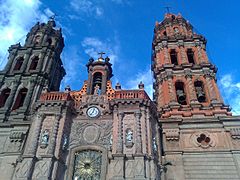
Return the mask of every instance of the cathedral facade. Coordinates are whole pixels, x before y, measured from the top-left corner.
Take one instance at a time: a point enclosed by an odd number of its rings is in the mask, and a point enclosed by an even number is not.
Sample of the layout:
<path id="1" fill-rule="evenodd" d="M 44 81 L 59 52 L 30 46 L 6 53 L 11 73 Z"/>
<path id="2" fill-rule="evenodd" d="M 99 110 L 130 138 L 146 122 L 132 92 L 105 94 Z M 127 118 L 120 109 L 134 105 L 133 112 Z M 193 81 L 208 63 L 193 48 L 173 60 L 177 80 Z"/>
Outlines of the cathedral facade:
<path id="1" fill-rule="evenodd" d="M 144 85 L 141 81 L 136 90 L 122 90 L 119 82 L 112 88 L 111 77 L 113 76 L 111 60 L 101 53 L 98 59 L 89 58 L 87 65 L 88 76 L 80 90 L 74 91 L 68 86 L 63 92 L 59 91 L 60 83 L 65 74 L 60 56 L 64 46 L 61 29 L 56 29 L 54 20 L 50 20 L 46 23 L 38 23 L 29 31 L 24 45 L 16 44 L 9 47 L 9 58 L 4 70 L 0 71 L 0 179 L 8 180 L 126 180 L 198 180 L 202 179 L 211 180 L 227 179 L 236 180 L 240 179 L 240 117 L 232 116 L 229 107 L 224 104 L 216 83 L 216 76 L 217 68 L 209 61 L 206 51 L 206 39 L 201 35 L 195 33 L 191 24 L 181 16 L 168 13 L 161 22 L 156 22 L 152 47 L 152 69 L 155 81 L 153 85 L 154 91 L 154 96 L 152 101 L 144 90 Z"/>

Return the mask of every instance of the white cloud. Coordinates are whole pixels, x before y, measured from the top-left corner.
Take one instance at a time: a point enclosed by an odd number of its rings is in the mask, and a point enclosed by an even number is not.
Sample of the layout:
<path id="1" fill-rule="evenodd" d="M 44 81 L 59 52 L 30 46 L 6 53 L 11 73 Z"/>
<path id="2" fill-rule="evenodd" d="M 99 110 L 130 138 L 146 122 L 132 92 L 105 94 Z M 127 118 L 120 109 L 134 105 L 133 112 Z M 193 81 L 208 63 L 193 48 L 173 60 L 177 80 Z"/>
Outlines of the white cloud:
<path id="1" fill-rule="evenodd" d="M 233 80 L 233 76 L 230 74 L 226 74 L 228 75 L 224 75 L 220 80 L 220 89 L 225 100 L 231 105 L 232 111 L 234 115 L 240 115 L 240 82 L 234 82 Z"/>
<path id="2" fill-rule="evenodd" d="M 114 44 L 107 40 L 105 41 L 101 41 L 100 39 L 93 37 L 87 37 L 82 41 L 82 45 L 84 49 L 84 52 L 90 56 L 96 59 L 99 57 L 99 52 L 103 52 L 103 50 L 110 59 L 110 61 L 113 65 L 118 59 L 118 55 L 119 47 L 116 42 L 114 47 L 113 45 Z"/>
<path id="3" fill-rule="evenodd" d="M 71 8 L 77 13 L 79 14 L 83 13 L 85 15 L 90 16 L 94 15 L 94 16 L 98 17 L 102 16 L 104 12 L 102 8 L 96 5 L 96 2 L 92 2 L 91 0 L 71 0 L 70 3 Z M 71 16 L 73 16 L 72 14 Z"/>
<path id="4" fill-rule="evenodd" d="M 40 8 L 41 4 L 40 0 L 5 0 L 5 2 L 4 3 L 0 3 L 0 43 L 0 69 L 3 68 L 6 62 L 7 56 L 8 55 L 7 50 L 10 45 L 18 43 L 20 40 L 21 44 L 25 39 L 25 36 L 36 21 L 47 21 L 48 17 L 48 16 L 51 12 L 51 10 L 46 8 L 45 12 L 41 12 L 39 8 Z"/>
<path id="5" fill-rule="evenodd" d="M 148 94 L 151 99 L 152 99 L 153 91 L 153 81 L 151 69 L 149 66 L 147 66 L 145 71 L 139 73 L 133 78 L 128 80 L 128 81 L 127 85 L 126 85 L 128 89 L 137 89 L 138 87 L 138 85 L 141 81 L 144 85 L 144 88 L 145 90 Z"/>

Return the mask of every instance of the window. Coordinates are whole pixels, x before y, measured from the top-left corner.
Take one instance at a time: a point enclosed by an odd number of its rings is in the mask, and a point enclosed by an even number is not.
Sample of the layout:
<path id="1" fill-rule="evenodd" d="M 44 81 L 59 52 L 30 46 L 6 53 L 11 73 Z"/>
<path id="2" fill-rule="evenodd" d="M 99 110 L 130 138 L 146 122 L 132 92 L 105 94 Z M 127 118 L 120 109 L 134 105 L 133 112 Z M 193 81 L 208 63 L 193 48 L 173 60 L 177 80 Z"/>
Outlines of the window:
<path id="1" fill-rule="evenodd" d="M 47 41 L 47 45 L 52 45 L 52 39 L 50 37 Z"/>
<path id="2" fill-rule="evenodd" d="M 19 92 L 14 105 L 13 108 L 13 110 L 15 110 L 19 108 L 20 107 L 22 107 L 27 94 L 28 89 L 26 88 L 22 88 Z"/>
<path id="3" fill-rule="evenodd" d="M 187 55 L 189 63 L 195 64 L 194 57 L 194 51 L 193 53 L 192 49 L 187 49 Z"/>
<path id="4" fill-rule="evenodd" d="M 7 88 L 5 89 L 1 92 L 0 99 L 0 109 L 2 106 L 3 108 L 10 94 L 11 90 L 12 89 Z"/>
<path id="5" fill-rule="evenodd" d="M 74 168 L 72 180 L 98 180 L 102 179 L 101 176 L 102 158 L 102 153 L 99 151 L 89 150 L 86 150 L 78 152 L 75 153 Z"/>
<path id="6" fill-rule="evenodd" d="M 186 95 L 184 89 L 184 83 L 182 82 L 176 82 L 175 86 L 177 98 L 178 103 L 182 105 L 186 105 L 187 104 L 186 99 Z"/>
<path id="7" fill-rule="evenodd" d="M 177 54 L 177 53 L 174 49 L 170 51 L 170 53 L 171 63 L 175 65 L 178 65 Z"/>
<path id="8" fill-rule="evenodd" d="M 202 81 L 195 81 L 194 84 L 196 92 L 197 98 L 200 103 L 206 102 L 206 98 L 204 90 L 204 87 Z"/>
<path id="9" fill-rule="evenodd" d="M 13 70 L 20 70 L 24 60 L 23 57 L 21 57 L 17 59 L 16 62 L 15 66 Z"/>
<path id="10" fill-rule="evenodd" d="M 34 39 L 34 43 L 35 45 L 39 45 L 40 44 L 41 36 L 40 35 L 36 35 Z"/>
<path id="11" fill-rule="evenodd" d="M 29 68 L 29 70 L 36 70 L 38 64 L 39 58 L 36 56 L 32 59 L 31 64 Z"/>
<path id="12" fill-rule="evenodd" d="M 94 74 L 93 79 L 93 83 L 92 94 L 96 94 L 97 95 L 101 94 L 102 80 L 102 74 L 99 72 L 98 72 Z"/>

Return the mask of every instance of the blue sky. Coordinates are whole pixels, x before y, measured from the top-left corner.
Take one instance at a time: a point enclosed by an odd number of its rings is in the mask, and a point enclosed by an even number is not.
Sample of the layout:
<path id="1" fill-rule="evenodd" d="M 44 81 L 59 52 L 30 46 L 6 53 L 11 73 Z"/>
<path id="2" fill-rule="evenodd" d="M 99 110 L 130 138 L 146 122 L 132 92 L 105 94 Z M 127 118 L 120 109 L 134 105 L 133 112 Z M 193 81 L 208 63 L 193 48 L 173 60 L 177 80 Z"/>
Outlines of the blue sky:
<path id="1" fill-rule="evenodd" d="M 97 58 L 97 52 L 104 51 L 110 57 L 113 64 L 113 87 L 119 81 L 124 89 L 135 89 L 140 81 L 144 82 L 146 91 L 151 95 L 152 89 L 152 81 L 150 68 L 151 56 L 151 44 L 155 22 L 162 20 L 166 11 L 164 6 L 170 6 L 173 13 L 181 13 L 194 27 L 196 32 L 204 35 L 208 41 L 207 48 L 209 57 L 219 70 L 217 76 L 222 95 L 226 103 L 231 105 L 233 114 L 240 114 L 240 69 L 238 52 L 240 52 L 239 40 L 240 26 L 238 22 L 240 18 L 239 9 L 240 5 L 240 1 L 234 0 L 230 1 L 224 0 L 198 1 L 168 0 L 70 0 L 0 0 L 0 67 L 2 68 L 6 62 L 7 53 L 7 49 L 11 44 L 19 42 L 24 42 L 25 36 L 31 27 L 38 21 L 45 22 L 54 12 L 57 16 L 56 19 L 58 27 L 62 28 L 65 40 L 65 47 L 62 54 L 62 58 L 67 74 L 64 79 L 61 86 L 70 85 L 73 90 L 79 90 L 83 82 L 87 77 L 86 64 L 90 56 Z"/>

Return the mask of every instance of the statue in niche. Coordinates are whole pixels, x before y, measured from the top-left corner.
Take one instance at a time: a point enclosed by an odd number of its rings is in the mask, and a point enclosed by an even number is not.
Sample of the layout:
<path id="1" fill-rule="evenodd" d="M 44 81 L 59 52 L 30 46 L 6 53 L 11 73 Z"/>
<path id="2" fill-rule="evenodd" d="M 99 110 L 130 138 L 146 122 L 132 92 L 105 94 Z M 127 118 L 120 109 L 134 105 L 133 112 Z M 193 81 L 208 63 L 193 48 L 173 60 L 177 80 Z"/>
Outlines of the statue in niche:
<path id="1" fill-rule="evenodd" d="M 68 144 L 68 139 L 67 135 L 64 134 L 63 136 L 63 140 L 62 149 L 63 151 L 67 150 Z"/>
<path id="2" fill-rule="evenodd" d="M 153 137 L 153 149 L 156 153 L 157 149 L 156 137 Z"/>
<path id="3" fill-rule="evenodd" d="M 42 133 L 40 142 L 41 146 L 39 147 L 46 148 L 49 142 L 49 134 L 48 130 L 44 130 Z"/>
<path id="4" fill-rule="evenodd" d="M 126 134 L 126 142 L 128 143 L 132 143 L 133 141 L 133 131 L 131 129 L 127 129 Z"/>
<path id="5" fill-rule="evenodd" d="M 94 88 L 94 95 L 100 95 L 101 91 L 99 85 L 97 84 Z"/>

